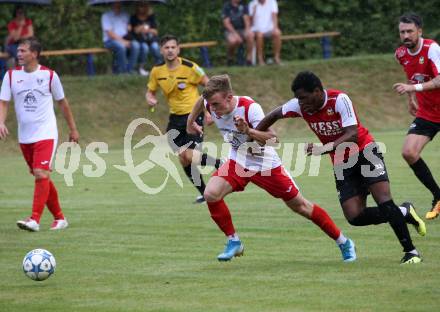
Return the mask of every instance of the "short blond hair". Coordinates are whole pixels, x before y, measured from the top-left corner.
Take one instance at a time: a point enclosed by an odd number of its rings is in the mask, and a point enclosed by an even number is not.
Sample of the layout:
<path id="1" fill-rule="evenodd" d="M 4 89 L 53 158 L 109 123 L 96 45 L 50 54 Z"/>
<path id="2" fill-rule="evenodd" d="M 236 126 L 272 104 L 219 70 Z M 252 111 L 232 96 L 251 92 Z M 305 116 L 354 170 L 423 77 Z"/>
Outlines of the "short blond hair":
<path id="1" fill-rule="evenodd" d="M 215 94 L 220 92 L 225 94 L 230 93 L 232 93 L 232 89 L 230 77 L 226 74 L 222 75 L 217 75 L 210 78 L 205 88 L 202 93 L 203 98 L 208 99 L 214 95 Z"/>

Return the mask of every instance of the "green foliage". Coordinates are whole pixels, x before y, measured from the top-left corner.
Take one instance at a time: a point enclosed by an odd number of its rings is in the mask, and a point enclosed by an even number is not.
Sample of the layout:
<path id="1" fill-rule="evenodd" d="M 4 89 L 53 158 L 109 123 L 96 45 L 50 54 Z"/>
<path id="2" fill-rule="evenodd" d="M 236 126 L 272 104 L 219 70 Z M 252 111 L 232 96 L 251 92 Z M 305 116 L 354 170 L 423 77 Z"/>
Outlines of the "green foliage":
<path id="1" fill-rule="evenodd" d="M 440 12 L 436 7 L 437 0 L 416 1 L 401 0 L 311 0 L 307 1 L 279 0 L 281 30 L 286 34 L 296 34 L 336 30 L 342 33 L 341 37 L 332 39 L 334 55 L 339 56 L 376 53 L 391 53 L 399 43 L 396 25 L 398 17 L 406 11 L 415 11 L 422 15 L 425 21 L 424 34 L 428 37 L 439 39 L 440 33 L 437 22 L 440 18 Z M 43 43 L 46 50 L 93 47 L 102 47 L 102 35 L 100 23 L 101 14 L 111 7 L 107 5 L 93 7 L 87 6 L 85 0 L 54 0 L 52 5 L 48 7 L 31 6 L 27 7 L 27 14 L 34 22 L 36 33 Z M 178 35 L 183 42 L 213 40 L 223 41 L 223 32 L 220 18 L 223 1 L 188 0 L 170 0 L 170 5 L 154 5 L 161 34 L 170 33 Z M 283 42 L 283 59 L 295 59 L 318 58 L 322 55 L 319 39 Z M 85 57 L 74 56 L 53 58 L 43 61 L 50 66 L 73 73 L 84 72 Z M 6 26 L 11 17 L 13 5 L 0 4 L 0 37 L 4 38 L 7 32 Z M 223 44 L 218 47 L 210 49 L 211 56 L 215 64 L 224 64 L 225 49 Z M 98 70 L 101 72 L 109 70 L 111 55 L 98 55 L 97 60 Z M 182 52 L 184 56 L 200 61 L 197 49 L 189 49 Z M 135 7 L 129 6 L 125 9 L 132 13 Z"/>

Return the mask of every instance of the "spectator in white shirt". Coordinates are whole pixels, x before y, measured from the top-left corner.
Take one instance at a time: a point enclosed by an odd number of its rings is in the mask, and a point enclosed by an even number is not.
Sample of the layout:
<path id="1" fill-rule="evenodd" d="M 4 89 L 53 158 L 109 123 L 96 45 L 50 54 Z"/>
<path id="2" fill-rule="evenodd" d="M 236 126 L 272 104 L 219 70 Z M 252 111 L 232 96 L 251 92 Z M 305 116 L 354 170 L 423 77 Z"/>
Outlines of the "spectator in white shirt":
<path id="1" fill-rule="evenodd" d="M 264 39 L 272 36 L 273 46 L 274 60 L 276 64 L 280 64 L 281 38 L 281 31 L 278 25 L 278 5 L 276 0 L 253 0 L 249 5 L 249 13 L 251 17 L 252 23 L 251 29 L 254 33 L 256 39 L 257 55 L 258 65 L 265 65 L 264 56 Z"/>
<path id="2" fill-rule="evenodd" d="M 121 9 L 121 2 L 114 2 L 111 10 L 102 15 L 101 22 L 103 33 L 103 37 L 104 47 L 111 50 L 114 54 L 115 59 L 114 64 L 115 62 L 114 72 L 119 74 L 120 73 L 132 72 L 139 56 L 140 46 L 139 42 L 130 39 L 128 33 L 129 15 Z M 129 54 L 128 65 L 127 63 L 127 50 L 129 50 Z"/>

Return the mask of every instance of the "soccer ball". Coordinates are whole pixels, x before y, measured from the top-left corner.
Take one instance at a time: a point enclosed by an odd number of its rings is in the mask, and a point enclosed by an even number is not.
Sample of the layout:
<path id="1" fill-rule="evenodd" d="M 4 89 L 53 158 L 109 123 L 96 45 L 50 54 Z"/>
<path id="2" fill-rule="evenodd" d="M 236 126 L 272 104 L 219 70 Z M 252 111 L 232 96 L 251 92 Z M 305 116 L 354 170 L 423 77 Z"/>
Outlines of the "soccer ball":
<path id="1" fill-rule="evenodd" d="M 41 281 L 45 280 L 55 272 L 56 262 L 54 256 L 48 251 L 44 249 L 34 249 L 26 254 L 23 260 L 23 265 L 22 263 L 24 273 L 31 279 L 37 281 Z"/>

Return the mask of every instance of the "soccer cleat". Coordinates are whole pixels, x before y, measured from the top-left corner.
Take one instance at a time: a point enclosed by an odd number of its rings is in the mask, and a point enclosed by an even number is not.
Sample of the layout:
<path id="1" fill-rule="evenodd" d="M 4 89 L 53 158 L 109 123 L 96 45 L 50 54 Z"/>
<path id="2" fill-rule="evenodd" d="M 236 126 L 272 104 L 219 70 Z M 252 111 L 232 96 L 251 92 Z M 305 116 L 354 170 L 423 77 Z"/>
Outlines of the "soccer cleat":
<path id="1" fill-rule="evenodd" d="M 346 239 L 348 240 L 343 244 L 338 245 L 341 251 L 343 260 L 345 262 L 351 262 L 355 261 L 357 257 L 356 256 L 355 246 L 354 242 L 350 239 Z"/>
<path id="2" fill-rule="evenodd" d="M 415 264 L 420 263 L 423 261 L 420 255 L 417 255 L 412 253 L 406 252 L 401 260 L 400 264 Z"/>
<path id="3" fill-rule="evenodd" d="M 63 219 L 56 219 L 58 220 L 54 220 L 50 228 L 50 230 L 59 230 L 64 229 L 68 227 L 68 223 L 67 220 Z"/>
<path id="4" fill-rule="evenodd" d="M 206 202 L 205 198 L 201 195 L 195 198 L 197 199 L 192 203 L 197 204 L 205 203 L 205 200 Z"/>
<path id="5" fill-rule="evenodd" d="M 234 257 L 238 257 L 243 255 L 244 251 L 244 247 L 240 240 L 228 240 L 228 241 L 223 252 L 224 253 L 219 254 L 217 258 L 220 261 L 229 261 Z"/>
<path id="6" fill-rule="evenodd" d="M 433 209 L 432 207 L 431 211 L 427 212 L 425 218 L 426 216 L 426 219 L 430 220 L 434 219 L 438 217 L 440 213 L 440 200 L 433 200 Z"/>
<path id="7" fill-rule="evenodd" d="M 406 223 L 412 224 L 415 228 L 420 236 L 425 236 L 427 231 L 426 226 L 423 220 L 418 216 L 414 207 L 412 203 L 408 202 L 405 202 L 400 205 L 408 210 L 405 218 Z"/>
<path id="8" fill-rule="evenodd" d="M 39 224 L 34 220 L 30 218 L 26 218 L 25 220 L 20 220 L 16 222 L 17 226 L 21 229 L 33 232 L 35 232 L 39 231 Z"/>

